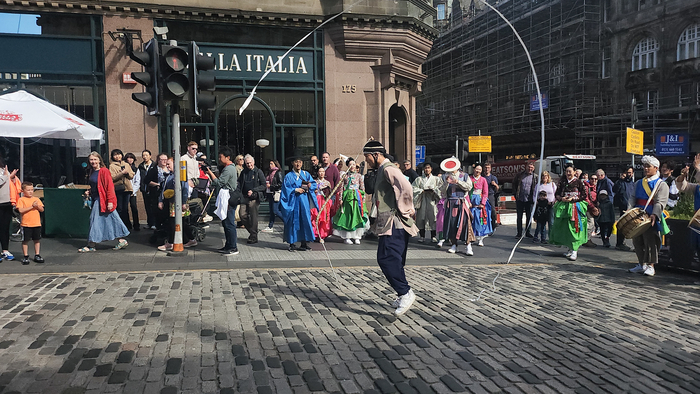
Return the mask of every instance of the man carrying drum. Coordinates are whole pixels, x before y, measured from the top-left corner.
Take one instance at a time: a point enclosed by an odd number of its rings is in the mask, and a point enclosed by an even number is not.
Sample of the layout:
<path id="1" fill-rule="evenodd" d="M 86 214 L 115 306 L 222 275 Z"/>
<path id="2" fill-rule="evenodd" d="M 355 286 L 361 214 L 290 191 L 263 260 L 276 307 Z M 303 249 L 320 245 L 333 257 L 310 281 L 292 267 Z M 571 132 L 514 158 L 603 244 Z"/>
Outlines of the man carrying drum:
<path id="1" fill-rule="evenodd" d="M 633 238 L 633 244 L 638 260 L 638 265 L 628 271 L 634 273 L 642 273 L 648 276 L 655 276 L 654 266 L 658 261 L 658 256 L 661 244 L 660 232 L 663 235 L 669 232 L 663 217 L 663 211 L 668 201 L 669 189 L 668 185 L 659 178 L 659 160 L 653 156 L 643 156 L 642 161 L 644 174 L 644 178 L 636 182 L 634 186 L 634 196 L 628 201 L 629 209 L 634 207 L 644 209 L 650 215 L 651 227 L 639 235 Z M 651 197 L 652 201 L 648 205 L 646 204 Z"/>

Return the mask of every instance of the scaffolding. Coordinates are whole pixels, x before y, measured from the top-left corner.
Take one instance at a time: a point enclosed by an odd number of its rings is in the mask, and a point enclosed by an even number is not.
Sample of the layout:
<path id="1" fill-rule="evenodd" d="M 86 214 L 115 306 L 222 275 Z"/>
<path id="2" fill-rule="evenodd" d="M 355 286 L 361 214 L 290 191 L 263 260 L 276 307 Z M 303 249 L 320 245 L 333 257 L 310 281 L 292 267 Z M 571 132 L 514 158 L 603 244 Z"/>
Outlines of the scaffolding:
<path id="1" fill-rule="evenodd" d="M 687 131 L 692 134 L 700 129 L 700 83 L 688 84 L 687 98 L 673 87 L 664 88 L 655 69 L 626 72 L 621 82 L 603 74 L 604 63 L 612 64 L 611 58 L 626 60 L 625 54 L 610 55 L 608 44 L 600 39 L 603 28 L 600 0 L 501 0 L 493 3 L 515 27 L 530 51 L 542 92 L 546 98 L 545 121 L 546 138 L 545 155 L 569 153 L 597 155 L 599 166 L 614 171 L 631 160 L 625 152 L 625 132 L 632 122 L 631 96 L 637 96 L 638 128 L 645 130 L 645 146 L 653 147 L 655 133 Z M 541 128 L 539 113 L 531 104 L 536 98 L 535 82 L 525 53 L 509 26 L 495 13 L 476 0 L 454 0 L 449 22 L 443 25 L 424 66 L 424 71 L 428 76 L 417 102 L 417 143 L 426 146 L 426 152 L 433 160 L 454 154 L 455 140 L 479 134 L 492 136 L 493 156 L 498 161 L 510 156 L 532 156 L 539 153 Z M 667 67 L 677 67 L 677 62 Z M 646 81 L 635 86 L 636 81 Z"/>
<path id="2" fill-rule="evenodd" d="M 535 81 L 524 51 L 511 30 L 496 13 L 478 7 L 478 2 L 459 5 L 455 0 L 452 7 L 461 11 L 460 18 L 453 18 L 434 43 L 433 49 L 424 65 L 424 72 L 429 76 L 418 102 L 418 118 L 417 137 L 419 144 L 425 144 L 429 154 L 438 156 L 451 153 L 456 136 L 462 138 L 479 133 L 492 136 L 494 154 L 497 159 L 510 155 L 528 155 L 539 152 L 540 122 L 539 111 L 531 109 L 531 100 L 536 96 Z M 530 51 L 542 92 L 548 101 L 546 110 L 547 154 L 571 153 L 574 148 L 575 130 L 579 121 L 593 115 L 592 108 L 582 104 L 599 91 L 599 52 L 598 28 L 600 17 L 599 2 L 590 0 L 511 0 L 498 3 L 497 7 L 515 27 Z"/>

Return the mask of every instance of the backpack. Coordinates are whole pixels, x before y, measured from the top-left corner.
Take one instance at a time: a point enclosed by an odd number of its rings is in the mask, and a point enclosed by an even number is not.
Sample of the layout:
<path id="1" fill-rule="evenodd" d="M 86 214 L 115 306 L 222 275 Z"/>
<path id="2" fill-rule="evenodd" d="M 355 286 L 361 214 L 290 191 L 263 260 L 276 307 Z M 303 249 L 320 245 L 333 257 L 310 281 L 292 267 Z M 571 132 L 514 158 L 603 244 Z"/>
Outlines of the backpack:
<path id="1" fill-rule="evenodd" d="M 366 194 L 374 194 L 377 175 L 377 171 L 376 169 L 372 169 L 367 172 L 364 177 L 364 181 L 365 191 Z"/>

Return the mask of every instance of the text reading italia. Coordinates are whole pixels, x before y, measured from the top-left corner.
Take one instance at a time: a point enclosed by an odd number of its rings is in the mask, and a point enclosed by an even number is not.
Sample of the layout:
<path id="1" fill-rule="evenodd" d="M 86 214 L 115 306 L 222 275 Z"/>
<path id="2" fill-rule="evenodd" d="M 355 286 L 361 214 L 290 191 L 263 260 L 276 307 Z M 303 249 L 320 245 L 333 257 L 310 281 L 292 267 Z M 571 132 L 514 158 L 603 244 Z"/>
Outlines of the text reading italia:
<path id="1" fill-rule="evenodd" d="M 308 74 L 303 56 L 299 57 L 289 56 L 278 63 L 276 67 L 273 65 L 283 56 L 275 56 L 277 57 L 270 56 L 251 54 L 246 54 L 244 63 L 245 71 L 250 72 L 267 72 L 267 71 L 279 73 L 302 74 Z M 216 70 L 223 71 L 242 71 L 241 64 L 239 61 L 237 54 L 233 54 L 229 60 L 224 53 L 218 53 L 218 62 L 216 66 Z"/>

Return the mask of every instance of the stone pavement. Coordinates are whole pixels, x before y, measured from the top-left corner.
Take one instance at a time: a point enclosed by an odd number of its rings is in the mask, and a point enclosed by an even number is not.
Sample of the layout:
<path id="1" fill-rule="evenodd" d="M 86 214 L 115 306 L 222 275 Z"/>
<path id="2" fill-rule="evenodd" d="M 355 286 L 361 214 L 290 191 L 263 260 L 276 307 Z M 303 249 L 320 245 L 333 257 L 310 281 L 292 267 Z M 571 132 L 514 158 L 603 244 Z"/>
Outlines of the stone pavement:
<path id="1" fill-rule="evenodd" d="M 338 237 L 332 237 L 325 244 L 329 256 L 320 243 L 311 243 L 312 251 L 290 253 L 287 249 L 288 245 L 282 242 L 282 225 L 278 224 L 273 233 L 259 233 L 259 243 L 252 245 L 244 243 L 249 233 L 243 229 L 238 230 L 240 255 L 225 256 L 215 250 L 223 246 L 223 232 L 220 223 L 211 223 L 204 241 L 194 248 L 188 249 L 188 256 L 172 257 L 156 250 L 156 246 L 148 242 L 153 231 L 143 230 L 133 233 L 127 238 L 130 244 L 128 248 L 118 251 L 110 250 L 117 242 L 108 242 L 98 245 L 96 253 L 78 254 L 78 249 L 86 244 L 85 239 L 69 238 L 42 238 L 42 255 L 46 260 L 45 264 L 32 263 L 27 266 L 20 265 L 21 246 L 20 242 L 11 242 L 10 249 L 18 259 L 14 261 L 0 263 L 0 274 L 17 273 L 61 273 L 117 271 L 125 272 L 144 270 L 203 269 L 238 269 L 243 268 L 258 269 L 314 267 L 329 267 L 328 255 L 336 266 L 376 266 L 376 240 L 363 240 L 361 245 L 346 245 Z M 475 256 L 467 257 L 464 253 L 448 254 L 446 246 L 438 250 L 433 243 L 418 243 L 416 237 L 411 240 L 407 257 L 410 265 L 458 265 L 489 264 L 506 261 L 514 244 L 515 226 L 500 226 L 495 235 L 485 240 L 486 248 L 474 247 Z M 512 261 L 520 263 L 558 263 L 565 259 L 561 256 L 562 249 L 547 245 L 533 244 L 531 239 L 524 239 Z M 579 253 L 579 261 L 590 261 L 600 263 L 630 262 L 636 259 L 634 254 L 599 247 L 595 249 L 582 248 Z M 460 246 L 460 251 L 464 252 L 464 246 Z M 599 238 L 594 241 L 601 243 Z"/>
<path id="2" fill-rule="evenodd" d="M 337 268 L 338 283 L 328 268 L 225 269 L 41 274 L 4 274 L 0 288 L 0 393 L 10 393 L 372 393 L 621 393 L 700 393 L 700 284 L 699 277 L 663 272 L 652 278 L 624 272 L 629 263 L 567 262 L 560 258 L 557 263 L 426 265 L 407 267 L 408 278 L 418 296 L 413 308 L 400 319 L 393 318 L 389 304 L 394 298 L 377 266 Z M 471 301 L 483 289 L 487 289 L 479 301 Z M 499 272 L 494 291 L 489 286 Z"/>

